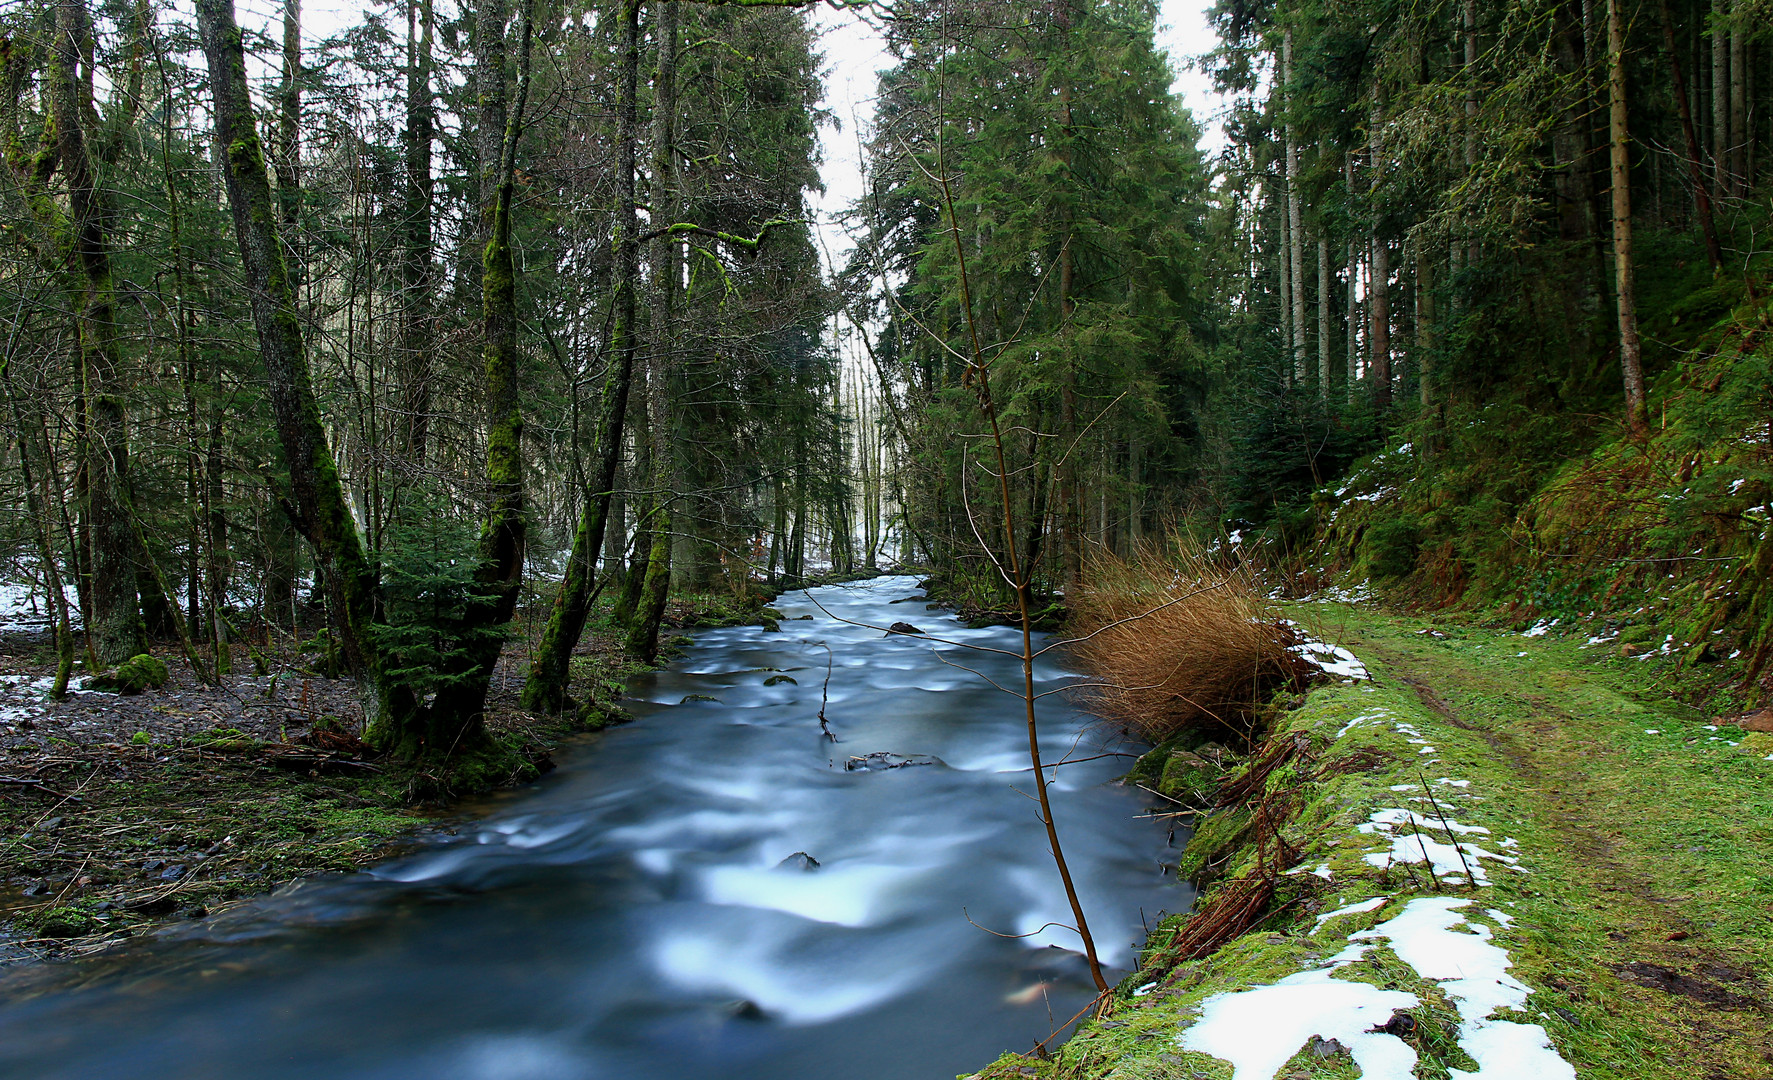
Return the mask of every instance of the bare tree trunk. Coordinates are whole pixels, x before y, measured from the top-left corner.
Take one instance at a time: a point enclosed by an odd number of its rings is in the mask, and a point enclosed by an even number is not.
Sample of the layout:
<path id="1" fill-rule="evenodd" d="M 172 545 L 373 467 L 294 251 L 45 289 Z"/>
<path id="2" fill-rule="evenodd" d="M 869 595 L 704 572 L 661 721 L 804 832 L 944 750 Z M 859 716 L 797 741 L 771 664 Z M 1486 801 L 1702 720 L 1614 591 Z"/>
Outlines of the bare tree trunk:
<path id="1" fill-rule="evenodd" d="M 611 345 L 611 369 L 606 381 L 597 447 L 598 465 L 589 478 L 582 511 L 563 578 L 542 637 L 535 650 L 522 695 L 524 709 L 557 713 L 568 707 L 569 658 L 582 635 L 594 596 L 596 561 L 607 528 L 616 472 L 623 451 L 623 434 L 636 351 L 636 291 L 638 272 L 638 238 L 635 171 L 640 0 L 622 0 L 620 11 L 620 63 L 617 129 L 617 212 L 614 242 L 617 257 L 615 306 Z"/>
<path id="2" fill-rule="evenodd" d="M 422 466 L 427 458 L 431 406 L 432 354 L 434 348 L 432 316 L 433 182 L 430 157 L 435 125 L 432 80 L 432 52 L 435 16 L 432 0 L 408 0 L 407 87 L 405 144 L 404 243 L 401 258 L 399 352 L 401 367 L 401 449 L 411 465 Z"/>
<path id="3" fill-rule="evenodd" d="M 1647 435 L 1648 421 L 1635 306 L 1635 287 L 1632 251 L 1632 213 L 1629 164 L 1629 135 L 1624 63 L 1625 34 L 1619 0 L 1607 0 L 1609 101 L 1613 230 L 1620 355 L 1625 392 L 1628 424 L 1634 435 Z"/>
<path id="4" fill-rule="evenodd" d="M 366 736 L 377 745 L 396 745 L 414 714 L 411 698 L 383 677 L 371 630 L 377 579 L 365 555 L 321 421 L 307 366 L 295 299 L 276 234 L 274 203 L 248 89 L 241 32 L 235 22 L 232 0 L 197 0 L 196 11 L 213 94 L 216 141 L 224 155 L 224 174 L 276 427 L 288 467 L 289 514 L 312 544 L 335 617 L 335 628 L 344 660 L 359 681 L 367 719 Z"/>
<path id="5" fill-rule="evenodd" d="M 1293 369 L 1295 381 L 1302 386 L 1308 378 L 1307 342 L 1304 277 L 1304 231 L 1302 221 L 1299 149 L 1292 115 L 1294 30 L 1289 24 L 1283 32 L 1283 101 L 1288 111 L 1285 130 L 1288 238 L 1288 270 L 1290 285 Z"/>
<path id="6" fill-rule="evenodd" d="M 508 101 L 506 35 L 509 18 L 508 0 L 475 0 L 475 22 L 474 35 L 476 107 L 476 153 L 478 160 L 478 204 L 481 214 L 482 240 L 490 231 L 492 210 L 495 204 L 499 165 L 507 123 Z"/>
<path id="7" fill-rule="evenodd" d="M 1729 111 L 1730 150 L 1729 157 L 1733 196 L 1746 199 L 1748 192 L 1747 147 L 1749 141 L 1747 93 L 1747 78 L 1748 64 L 1747 37 L 1742 25 L 1740 11 L 1730 29 L 1730 78 Z"/>
<path id="8" fill-rule="evenodd" d="M 300 0 L 284 0 L 281 83 L 276 96 L 277 116 L 273 164 L 278 196 L 278 215 L 283 228 L 283 240 L 286 245 L 285 259 L 293 293 L 299 298 L 305 269 L 293 246 L 300 218 L 301 200 L 300 165 L 300 136 L 302 104 L 301 83 Z"/>
<path id="9" fill-rule="evenodd" d="M 1361 323 L 1359 290 L 1360 272 L 1359 245 L 1352 235 L 1347 244 L 1346 329 L 1347 335 L 1345 362 L 1346 369 L 1345 386 L 1346 400 L 1351 404 L 1357 401 L 1360 374 L 1359 329 Z M 1354 204 L 1355 188 L 1353 154 L 1345 155 L 1344 166 L 1345 194 L 1350 204 Z"/>
<path id="10" fill-rule="evenodd" d="M 1462 6 L 1463 78 L 1466 89 L 1464 104 L 1464 134 L 1463 165 L 1467 175 L 1474 171 L 1477 163 L 1479 98 L 1476 68 L 1479 53 L 1477 25 L 1477 0 L 1465 0 Z M 1467 255 L 1470 262 L 1477 263 L 1480 254 L 1475 238 L 1469 245 Z"/>
<path id="11" fill-rule="evenodd" d="M 1712 154 L 1715 189 L 1722 200 L 1731 196 L 1729 164 L 1729 37 L 1725 22 L 1729 12 L 1728 0 L 1711 0 L 1711 58 Z"/>
<path id="12" fill-rule="evenodd" d="M 670 389 L 671 352 L 675 347 L 675 303 L 680 273 L 677 236 L 661 236 L 656 254 L 654 341 L 649 361 L 646 435 L 651 437 L 653 462 L 651 481 L 655 494 L 653 542 L 635 622 L 625 643 L 628 651 L 650 663 L 657 657 L 659 626 L 668 596 L 672 561 L 672 490 L 674 482 Z M 663 0 L 657 10 L 655 33 L 658 50 L 658 65 L 655 83 L 654 150 L 655 202 L 662 224 L 675 224 L 679 218 L 675 162 L 676 74 L 679 6 L 676 0 Z"/>
<path id="13" fill-rule="evenodd" d="M 1694 189 L 1695 203 L 1710 266 L 1714 274 L 1721 268 L 1721 251 L 1715 230 L 1712 206 L 1693 120 L 1667 0 L 1659 0 L 1659 13 L 1669 60 L 1682 129 L 1688 154 L 1688 164 Z"/>
<path id="14" fill-rule="evenodd" d="M 1318 293 L 1318 387 L 1320 400 L 1327 401 L 1330 393 L 1332 369 L 1332 325 L 1331 298 L 1333 294 L 1333 280 L 1328 239 L 1321 225 L 1317 246 Z"/>
<path id="15" fill-rule="evenodd" d="M 1387 411 L 1391 403 L 1391 362 L 1389 288 L 1389 250 L 1380 227 L 1380 200 L 1377 193 L 1379 173 L 1384 157 L 1383 130 L 1383 108 L 1375 83 L 1369 130 L 1373 176 L 1370 185 L 1373 195 L 1369 200 L 1372 215 L 1369 294 L 1371 379 L 1374 407 L 1381 412 Z"/>

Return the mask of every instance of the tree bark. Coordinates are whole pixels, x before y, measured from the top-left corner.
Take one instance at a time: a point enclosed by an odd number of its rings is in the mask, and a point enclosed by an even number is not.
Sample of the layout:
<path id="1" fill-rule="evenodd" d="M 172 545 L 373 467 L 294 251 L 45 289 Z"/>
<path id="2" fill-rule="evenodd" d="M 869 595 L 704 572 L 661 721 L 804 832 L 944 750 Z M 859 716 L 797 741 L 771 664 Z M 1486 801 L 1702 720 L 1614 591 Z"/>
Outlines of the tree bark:
<path id="1" fill-rule="evenodd" d="M 1359 292 L 1360 272 L 1359 245 L 1352 235 L 1347 242 L 1346 325 L 1347 336 L 1345 362 L 1345 398 L 1350 405 L 1357 401 L 1360 372 L 1360 352 L 1359 329 L 1361 321 Z M 1344 159 L 1345 196 L 1351 205 L 1355 202 L 1354 160 L 1351 152 Z"/>
<path id="2" fill-rule="evenodd" d="M 1721 199 L 1728 199 L 1731 194 L 1729 166 L 1729 37 L 1725 21 L 1729 13 L 1728 0 L 1711 0 L 1711 74 L 1712 150 L 1714 185 Z"/>
<path id="3" fill-rule="evenodd" d="M 1658 0 L 1665 47 L 1668 55 L 1681 124 L 1688 155 L 1689 171 L 1694 188 L 1695 204 L 1711 270 L 1716 274 L 1721 266 L 1721 251 L 1715 229 L 1712 206 L 1703 165 L 1703 160 L 1694 125 L 1684 77 L 1667 0 Z"/>
<path id="4" fill-rule="evenodd" d="M 1730 28 L 1730 72 L 1729 117 L 1730 151 L 1729 156 L 1732 193 L 1738 200 L 1748 196 L 1747 146 L 1750 138 L 1747 126 L 1748 109 L 1747 104 L 1748 62 L 1747 39 L 1739 12 L 1735 12 L 1736 18 Z"/>
<path id="5" fill-rule="evenodd" d="M 431 711 L 430 736 L 439 746 L 446 737 L 450 748 L 474 746 L 484 738 L 483 716 L 486 698 L 520 593 L 527 536 L 523 448 L 524 427 L 520 401 L 521 357 L 518 342 L 519 323 L 511 229 L 517 145 L 522 135 L 530 78 L 530 56 L 533 34 L 530 0 L 522 0 L 515 100 L 500 103 L 498 111 L 508 118 L 499 153 L 482 275 L 483 351 L 488 426 L 486 475 L 491 498 L 487 520 L 480 537 L 476 600 L 469 604 L 463 620 L 471 635 L 463 644 L 468 664 L 467 677 L 439 692 Z"/>
<path id="6" fill-rule="evenodd" d="M 1332 323 L 1331 300 L 1333 293 L 1333 277 L 1328 239 L 1320 223 L 1317 250 L 1318 292 L 1318 387 L 1320 400 L 1327 401 L 1330 393 L 1332 370 Z"/>
<path id="7" fill-rule="evenodd" d="M 433 0 L 408 0 L 407 87 L 405 145 L 405 181 L 403 219 L 404 241 L 400 264 L 402 297 L 400 307 L 399 354 L 401 365 L 401 449 L 411 465 L 423 466 L 427 458 L 431 404 L 433 329 L 432 321 L 433 191 L 431 152 L 435 124 L 432 79 L 432 50 L 435 18 Z"/>
<path id="8" fill-rule="evenodd" d="M 597 554 L 602 548 L 623 441 L 623 432 L 635 356 L 636 280 L 638 276 L 638 237 L 635 169 L 640 0 L 622 0 L 620 11 L 620 66 L 617 129 L 617 212 L 614 241 L 617 258 L 615 308 L 611 339 L 611 370 L 606 382 L 597 448 L 598 463 L 589 480 L 566 571 L 532 662 L 522 695 L 523 708 L 557 714 L 567 708 L 570 657 L 583 631 L 593 597 Z"/>
<path id="9" fill-rule="evenodd" d="M 146 628 L 138 598 L 138 563 L 147 553 L 138 552 L 129 493 L 129 435 L 117 333 L 108 226 L 111 213 L 86 136 L 91 114 L 90 20 L 82 0 L 61 0 L 56 7 L 56 49 L 52 52 L 50 78 L 59 156 L 68 187 L 71 259 L 85 433 L 84 478 L 92 621 L 87 627 L 100 663 L 111 666 L 147 650 Z"/>
<path id="10" fill-rule="evenodd" d="M 1304 236 L 1300 182 L 1300 154 L 1292 115 L 1294 30 L 1290 25 L 1284 29 L 1282 76 L 1284 106 L 1287 110 L 1285 129 L 1285 154 L 1288 230 L 1288 269 L 1290 285 L 1293 369 L 1295 381 L 1302 386 L 1308 378 L 1305 287 L 1304 282 Z"/>
<path id="11" fill-rule="evenodd" d="M 1632 250 L 1632 210 L 1630 184 L 1628 115 L 1624 63 L 1625 32 L 1619 0 L 1607 0 L 1609 116 L 1611 176 L 1617 313 L 1620 352 L 1628 425 L 1634 435 L 1647 435 L 1648 422 L 1635 303 L 1635 280 Z"/>
<path id="12" fill-rule="evenodd" d="M 370 628 L 377 585 L 325 435 L 309 375 L 295 299 L 276 232 L 276 211 L 248 89 L 241 32 L 236 24 L 232 0 L 196 0 L 199 31 L 210 74 L 217 142 L 222 155 L 224 178 L 243 264 L 244 279 L 266 373 L 266 388 L 288 471 L 288 507 L 294 522 L 312 544 L 327 593 L 342 657 L 358 681 L 366 716 L 366 738 L 375 745 L 397 744 L 414 713 L 411 698 L 383 677 Z"/>
<path id="13" fill-rule="evenodd" d="M 1391 406 L 1391 360 L 1389 286 L 1389 250 L 1380 226 L 1383 209 L 1380 203 L 1379 172 L 1384 156 L 1383 133 L 1383 108 L 1375 85 L 1369 132 L 1373 175 L 1369 187 L 1369 205 L 1371 215 L 1369 305 L 1370 377 L 1374 407 L 1382 413 Z"/>
<path id="14" fill-rule="evenodd" d="M 647 433 L 652 445 L 651 485 L 654 493 L 652 544 L 636 617 L 626 641 L 627 651 L 651 664 L 657 656 L 659 627 L 669 593 L 673 542 L 674 449 L 671 442 L 671 354 L 675 347 L 675 304 L 680 274 L 678 237 L 660 236 L 655 254 L 654 341 L 649 359 L 646 402 Z M 676 77 L 679 3 L 675 0 L 664 0 L 658 5 L 655 30 L 658 52 L 654 110 L 654 198 L 660 223 L 676 224 L 679 214 L 675 161 Z"/>

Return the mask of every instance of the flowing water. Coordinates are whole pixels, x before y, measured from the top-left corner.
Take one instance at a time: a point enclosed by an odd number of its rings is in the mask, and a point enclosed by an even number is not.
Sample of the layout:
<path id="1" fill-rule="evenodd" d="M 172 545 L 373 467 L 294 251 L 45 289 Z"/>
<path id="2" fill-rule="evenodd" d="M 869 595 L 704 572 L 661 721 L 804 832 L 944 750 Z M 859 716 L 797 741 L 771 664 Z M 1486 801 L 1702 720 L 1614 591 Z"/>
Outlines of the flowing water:
<path id="1" fill-rule="evenodd" d="M 782 633 L 742 627 L 701 632 L 681 660 L 630 685 L 632 723 L 565 752 L 560 770 L 468 825 L 365 873 L 305 882 L 102 961 L 0 982 L 0 1074 L 8 1077 L 351 1078 L 578 1078 L 939 1079 L 982 1066 L 1004 1049 L 1025 1049 L 1088 1002 L 1092 988 L 1072 932 L 1045 924 L 1071 920 L 1031 798 L 1021 701 L 985 683 L 1019 686 L 1019 660 L 862 627 L 903 620 L 958 643 L 1015 650 L 1020 635 L 1001 628 L 970 630 L 916 602 L 913 579 L 900 577 L 784 595 Z M 1164 865 L 1174 859 L 1163 825 L 1139 818 L 1146 800 L 1113 782 L 1131 758 L 1107 757 L 1058 768 L 1054 809 L 1103 960 L 1123 976 L 1144 921 L 1192 901 Z M 1060 694 L 1042 700 L 1043 752 L 1049 762 L 1113 751 Z M 1036 689 L 1053 690 L 1073 676 L 1043 660 Z M 838 742 L 826 740 L 817 721 L 830 661 L 828 720 Z"/>

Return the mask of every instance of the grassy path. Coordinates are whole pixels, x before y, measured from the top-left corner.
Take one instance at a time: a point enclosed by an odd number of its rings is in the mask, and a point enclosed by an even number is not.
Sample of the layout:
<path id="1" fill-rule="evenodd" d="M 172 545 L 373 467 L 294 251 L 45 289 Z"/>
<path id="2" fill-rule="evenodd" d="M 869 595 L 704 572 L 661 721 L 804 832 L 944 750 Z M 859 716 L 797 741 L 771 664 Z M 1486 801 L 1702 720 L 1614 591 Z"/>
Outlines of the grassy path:
<path id="1" fill-rule="evenodd" d="M 1486 786 L 1510 800 L 1523 830 L 1534 833 L 1540 889 L 1552 903 L 1537 905 L 1536 941 L 1546 959 L 1563 963 L 1540 977 L 1547 990 L 1570 997 L 1566 1011 L 1615 1030 L 1584 1032 L 1623 1055 L 1612 1063 L 1622 1075 L 1736 1078 L 1773 1077 L 1766 983 L 1773 960 L 1773 760 L 1773 738 L 1748 735 L 1644 688 L 1659 661 L 1619 660 L 1605 644 L 1420 623 L 1351 609 L 1321 615 L 1319 621 L 1366 661 L 1378 681 L 1407 687 L 1427 710 L 1482 740 L 1494 754 L 1479 771 L 1490 774 Z"/>
<path id="2" fill-rule="evenodd" d="M 1583 634 L 1537 636 L 1339 605 L 1299 604 L 1287 612 L 1320 639 L 1345 646 L 1366 664 L 1372 679 L 1334 679 L 1282 710 L 1256 761 L 1292 746 L 1290 762 L 1250 780 L 1258 765 L 1233 764 L 1217 789 L 1252 792 L 1201 817 L 1178 869 L 1210 877 L 1196 910 L 1155 927 L 1143 970 L 1123 981 L 1106 1018 L 1088 1023 L 1050 1059 L 1009 1054 L 975 1076 L 983 1080 L 1352 1080 L 1541 1080 L 1773 1080 L 1773 735 L 1747 733 L 1670 699 L 1659 687 L 1677 677 L 1666 658 L 1628 659 Z M 1263 874 L 1275 884 L 1272 898 L 1248 930 L 1201 959 L 1163 959 L 1196 917 L 1208 920 Z M 1195 755 L 1161 748 L 1140 764 L 1153 784 L 1181 799 Z M 1256 823 L 1268 814 L 1288 856 L 1284 874 L 1263 866 Z"/>

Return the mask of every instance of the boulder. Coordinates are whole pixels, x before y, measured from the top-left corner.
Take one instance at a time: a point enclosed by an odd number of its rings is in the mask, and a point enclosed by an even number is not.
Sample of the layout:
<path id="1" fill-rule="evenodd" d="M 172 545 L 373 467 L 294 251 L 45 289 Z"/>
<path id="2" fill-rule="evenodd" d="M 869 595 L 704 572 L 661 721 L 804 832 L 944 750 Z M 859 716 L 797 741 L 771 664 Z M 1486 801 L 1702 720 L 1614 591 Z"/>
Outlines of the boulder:
<path id="1" fill-rule="evenodd" d="M 100 673 L 85 679 L 83 689 L 108 691 L 128 695 L 138 694 L 149 688 L 159 688 L 165 684 L 170 676 L 165 663 L 148 654 L 138 654 L 109 671 Z"/>
<path id="2" fill-rule="evenodd" d="M 910 624 L 901 621 L 892 623 L 887 632 L 888 635 L 898 634 L 907 635 L 925 635 L 924 631 Z"/>

